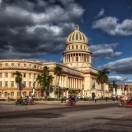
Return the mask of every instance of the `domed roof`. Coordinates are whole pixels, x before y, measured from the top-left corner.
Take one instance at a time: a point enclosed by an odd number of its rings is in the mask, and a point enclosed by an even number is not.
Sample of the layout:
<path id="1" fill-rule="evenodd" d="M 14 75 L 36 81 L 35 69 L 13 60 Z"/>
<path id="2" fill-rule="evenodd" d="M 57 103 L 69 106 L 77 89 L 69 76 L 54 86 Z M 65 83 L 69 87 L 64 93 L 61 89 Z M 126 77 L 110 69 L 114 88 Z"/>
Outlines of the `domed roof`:
<path id="1" fill-rule="evenodd" d="M 75 30 L 68 35 L 67 40 L 66 39 L 67 44 L 75 42 L 88 43 L 88 40 L 84 33 L 80 32 L 79 27 L 80 26 L 76 26 Z"/>

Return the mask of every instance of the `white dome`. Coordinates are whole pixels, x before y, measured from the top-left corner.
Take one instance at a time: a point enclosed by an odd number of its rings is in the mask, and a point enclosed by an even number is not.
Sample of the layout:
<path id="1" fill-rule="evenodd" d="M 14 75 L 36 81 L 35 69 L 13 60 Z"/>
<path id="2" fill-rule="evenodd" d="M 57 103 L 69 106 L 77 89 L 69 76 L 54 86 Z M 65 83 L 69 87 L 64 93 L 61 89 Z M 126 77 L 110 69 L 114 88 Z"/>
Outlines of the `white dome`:
<path id="1" fill-rule="evenodd" d="M 88 40 L 84 33 L 80 32 L 79 27 L 76 27 L 76 29 L 68 35 L 67 40 L 66 39 L 67 44 L 76 42 L 87 43 L 88 43 Z"/>

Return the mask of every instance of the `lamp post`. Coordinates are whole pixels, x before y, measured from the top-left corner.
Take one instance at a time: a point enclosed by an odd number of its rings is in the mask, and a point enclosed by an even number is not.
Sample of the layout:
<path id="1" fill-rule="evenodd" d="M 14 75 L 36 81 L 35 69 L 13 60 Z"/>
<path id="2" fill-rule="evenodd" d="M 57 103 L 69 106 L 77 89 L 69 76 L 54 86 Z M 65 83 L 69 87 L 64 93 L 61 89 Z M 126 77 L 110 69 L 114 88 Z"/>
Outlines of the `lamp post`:
<path id="1" fill-rule="evenodd" d="M 123 80 L 122 81 L 124 85 L 123 86 L 123 90 L 122 95 L 124 93 L 125 96 L 126 94 L 126 81 L 129 79 L 127 78 L 126 78 Z"/>
<path id="2" fill-rule="evenodd" d="M 35 96 L 35 84 L 36 82 L 34 80 L 33 84 L 32 95 L 33 96 Z"/>

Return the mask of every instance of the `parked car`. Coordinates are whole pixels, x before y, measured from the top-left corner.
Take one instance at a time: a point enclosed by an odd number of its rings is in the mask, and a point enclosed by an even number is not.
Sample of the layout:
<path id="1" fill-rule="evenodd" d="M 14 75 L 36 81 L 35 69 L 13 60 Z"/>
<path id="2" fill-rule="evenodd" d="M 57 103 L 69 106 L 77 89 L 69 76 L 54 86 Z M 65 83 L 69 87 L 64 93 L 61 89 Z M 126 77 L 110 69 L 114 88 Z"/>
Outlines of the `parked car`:
<path id="1" fill-rule="evenodd" d="M 132 98 L 127 101 L 127 106 L 132 107 Z"/>
<path id="2" fill-rule="evenodd" d="M 132 97 L 129 97 L 129 99 L 128 97 L 126 101 L 124 98 L 120 98 L 119 103 L 120 106 L 123 106 L 132 107 Z"/>

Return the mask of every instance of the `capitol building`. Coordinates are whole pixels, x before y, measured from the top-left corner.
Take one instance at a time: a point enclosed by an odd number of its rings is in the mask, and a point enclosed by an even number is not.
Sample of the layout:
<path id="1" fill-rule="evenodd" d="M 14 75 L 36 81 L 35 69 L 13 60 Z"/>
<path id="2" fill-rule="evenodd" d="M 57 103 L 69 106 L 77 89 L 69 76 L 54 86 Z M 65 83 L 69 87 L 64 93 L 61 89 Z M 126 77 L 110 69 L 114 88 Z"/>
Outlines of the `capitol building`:
<path id="1" fill-rule="evenodd" d="M 21 59 L 17 60 L 13 59 L 5 60 L 0 60 L 0 99 L 5 99 L 9 98 L 16 99 L 19 95 L 19 90 L 15 81 L 15 77 L 14 74 L 17 70 L 18 71 L 22 74 L 23 82 L 25 86 L 22 91 L 22 96 L 28 96 L 32 94 L 33 90 L 34 87 L 35 89 L 35 97 L 37 98 L 41 97 L 41 93 L 39 85 L 36 83 L 34 84 L 38 75 L 42 72 L 43 68 L 43 67 L 47 66 L 49 69 L 51 75 L 53 76 L 52 87 L 55 88 L 56 82 L 56 75 L 54 75 L 54 68 L 59 65 L 62 69 L 62 73 L 59 80 L 59 86 L 62 91 L 62 96 L 67 96 L 68 98 L 69 90 L 73 90 L 78 91 L 78 95 L 83 98 L 87 97 L 91 97 L 92 93 L 95 93 L 96 97 L 101 97 L 102 95 L 101 85 L 96 82 L 96 78 L 97 70 L 91 66 L 91 58 L 92 54 L 89 48 L 88 40 L 84 33 L 82 33 L 79 29 L 79 27 L 76 27 L 74 31 L 69 34 L 66 40 L 66 44 L 65 49 L 63 56 L 63 63 L 48 62 L 38 61 L 25 60 Z M 107 84 L 105 84 L 103 93 L 107 96 L 109 93 Z M 55 93 L 51 93 L 49 97 L 55 97 Z"/>

